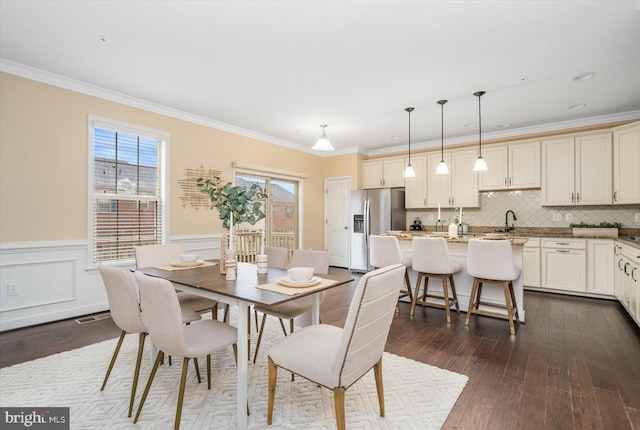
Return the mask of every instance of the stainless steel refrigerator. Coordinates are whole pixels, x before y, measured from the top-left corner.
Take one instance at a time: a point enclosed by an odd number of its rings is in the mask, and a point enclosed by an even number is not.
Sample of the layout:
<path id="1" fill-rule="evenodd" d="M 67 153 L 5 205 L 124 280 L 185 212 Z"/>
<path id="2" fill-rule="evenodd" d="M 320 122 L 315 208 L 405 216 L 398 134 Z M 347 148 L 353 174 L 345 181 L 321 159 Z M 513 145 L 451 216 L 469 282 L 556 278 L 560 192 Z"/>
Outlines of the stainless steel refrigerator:
<path id="1" fill-rule="evenodd" d="M 387 189 L 352 191 L 351 196 L 351 257 L 350 262 L 351 270 L 357 272 L 365 272 L 373 269 L 369 262 L 369 236 L 383 233 L 393 230 L 406 230 L 405 200 L 405 189 Z"/>

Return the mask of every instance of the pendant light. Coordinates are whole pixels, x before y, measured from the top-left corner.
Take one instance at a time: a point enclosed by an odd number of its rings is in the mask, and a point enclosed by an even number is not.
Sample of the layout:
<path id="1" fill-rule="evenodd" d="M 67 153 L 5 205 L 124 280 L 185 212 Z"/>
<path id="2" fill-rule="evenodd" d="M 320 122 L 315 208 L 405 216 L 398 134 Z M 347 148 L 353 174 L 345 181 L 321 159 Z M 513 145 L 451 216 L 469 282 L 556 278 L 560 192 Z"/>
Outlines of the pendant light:
<path id="1" fill-rule="evenodd" d="M 414 109 L 413 107 L 409 107 L 404 109 L 406 110 L 404 111 L 408 112 L 409 116 L 408 141 L 409 145 L 408 160 L 408 164 L 405 170 L 404 175 L 405 178 L 411 177 L 415 177 L 416 175 L 411 163 L 411 113 Z"/>
<path id="2" fill-rule="evenodd" d="M 443 157 L 443 130 L 444 126 L 443 119 L 443 107 L 447 100 L 439 100 L 437 103 L 441 105 L 441 162 L 439 163 L 435 173 L 438 174 L 448 174 L 449 170 Z"/>
<path id="3" fill-rule="evenodd" d="M 323 151 L 334 151 L 335 149 L 330 142 L 325 133 L 325 128 L 327 127 L 326 123 L 319 126 L 322 127 L 322 134 L 318 141 L 313 145 L 312 150 Z"/>
<path id="4" fill-rule="evenodd" d="M 473 94 L 478 97 L 479 124 L 479 156 L 474 165 L 473 171 L 484 171 L 488 170 L 486 163 L 482 156 L 481 139 L 481 104 L 480 99 L 481 101 L 481 96 L 485 94 L 485 91 L 478 91 Z"/>

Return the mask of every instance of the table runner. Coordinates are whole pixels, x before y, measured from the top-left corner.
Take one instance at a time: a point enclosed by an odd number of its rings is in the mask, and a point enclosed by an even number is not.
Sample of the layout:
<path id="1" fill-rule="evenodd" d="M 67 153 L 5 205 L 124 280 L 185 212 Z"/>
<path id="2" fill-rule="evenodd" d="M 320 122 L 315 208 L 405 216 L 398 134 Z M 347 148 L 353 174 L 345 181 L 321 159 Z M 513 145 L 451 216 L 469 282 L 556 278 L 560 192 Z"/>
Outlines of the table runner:
<path id="1" fill-rule="evenodd" d="M 308 287 L 287 287 L 276 282 L 267 284 L 259 285 L 255 288 L 258 288 L 270 291 L 288 295 L 294 295 L 311 292 L 312 291 L 330 286 L 338 282 L 338 281 L 327 279 L 322 279 L 318 284 Z"/>

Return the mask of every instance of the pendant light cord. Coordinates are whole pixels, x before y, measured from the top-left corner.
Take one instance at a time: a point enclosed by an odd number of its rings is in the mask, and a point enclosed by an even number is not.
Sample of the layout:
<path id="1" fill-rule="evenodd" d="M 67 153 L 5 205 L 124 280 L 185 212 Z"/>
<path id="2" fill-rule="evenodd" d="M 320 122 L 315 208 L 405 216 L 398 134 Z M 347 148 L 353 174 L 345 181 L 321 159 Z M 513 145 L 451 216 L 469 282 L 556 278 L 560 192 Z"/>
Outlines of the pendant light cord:
<path id="1" fill-rule="evenodd" d="M 409 107 L 404 110 L 409 113 L 408 118 L 408 142 L 409 146 L 408 157 L 408 164 L 411 165 L 411 118 L 411 113 L 414 109 L 413 107 Z"/>
<path id="2" fill-rule="evenodd" d="M 482 157 L 482 153 L 481 148 L 482 142 L 481 138 L 482 134 L 481 117 L 481 96 L 485 94 L 485 91 L 479 91 L 473 94 L 478 97 L 478 101 L 479 121 L 479 157 Z"/>
<path id="3" fill-rule="evenodd" d="M 444 125 L 443 114 L 444 104 L 447 103 L 447 100 L 439 100 L 437 103 L 441 105 L 441 162 L 444 162 L 443 153 L 443 129 Z"/>

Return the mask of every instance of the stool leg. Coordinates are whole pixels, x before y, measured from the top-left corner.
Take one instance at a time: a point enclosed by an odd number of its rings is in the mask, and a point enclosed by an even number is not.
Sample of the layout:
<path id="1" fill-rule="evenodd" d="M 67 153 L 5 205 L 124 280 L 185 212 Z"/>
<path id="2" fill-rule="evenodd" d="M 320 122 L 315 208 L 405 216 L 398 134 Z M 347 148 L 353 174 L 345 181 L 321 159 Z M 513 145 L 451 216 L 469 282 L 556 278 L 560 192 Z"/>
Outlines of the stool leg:
<path id="1" fill-rule="evenodd" d="M 513 320 L 512 307 L 510 294 L 509 289 L 509 282 L 505 281 L 503 282 L 502 282 L 505 298 L 509 323 L 511 335 L 515 335 L 515 330 Z"/>
<path id="2" fill-rule="evenodd" d="M 447 320 L 448 325 L 449 324 L 451 323 L 450 312 L 449 295 L 447 283 L 447 275 L 441 275 L 440 277 L 442 282 L 443 290 L 443 295 L 445 303 L 445 308 Z"/>
<path id="3" fill-rule="evenodd" d="M 419 290 L 421 281 L 423 276 L 423 275 L 420 271 L 418 274 L 415 290 L 415 294 L 413 295 L 411 307 L 410 312 L 410 316 L 414 316 L 415 308 Z"/>
<path id="4" fill-rule="evenodd" d="M 472 289 L 471 294 L 469 299 L 469 303 L 468 310 L 465 322 L 465 325 L 468 326 L 470 321 L 470 319 L 473 309 L 475 297 L 478 287 L 478 279 L 474 278 L 472 286 Z"/>
<path id="5" fill-rule="evenodd" d="M 455 301 L 456 311 L 458 313 L 460 312 L 458 300 L 454 281 L 453 274 L 450 274 L 449 277 L 452 293 L 453 299 Z"/>
<path id="6" fill-rule="evenodd" d="M 413 296 L 414 296 L 411 285 L 410 279 L 408 273 L 408 268 L 405 268 L 405 272 L 404 276 L 405 282 L 410 299 L 413 301 Z"/>
<path id="7" fill-rule="evenodd" d="M 519 318 L 518 309 L 516 300 L 512 281 L 510 281 L 509 284 L 509 289 L 513 306 L 515 311 L 516 322 L 519 324 L 520 323 Z"/>
<path id="8" fill-rule="evenodd" d="M 483 283 L 482 281 L 478 279 L 478 288 L 476 298 L 475 308 L 479 311 L 479 307 L 481 300 L 482 291 Z"/>

